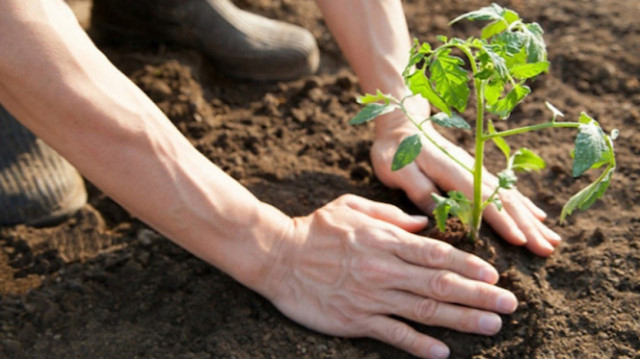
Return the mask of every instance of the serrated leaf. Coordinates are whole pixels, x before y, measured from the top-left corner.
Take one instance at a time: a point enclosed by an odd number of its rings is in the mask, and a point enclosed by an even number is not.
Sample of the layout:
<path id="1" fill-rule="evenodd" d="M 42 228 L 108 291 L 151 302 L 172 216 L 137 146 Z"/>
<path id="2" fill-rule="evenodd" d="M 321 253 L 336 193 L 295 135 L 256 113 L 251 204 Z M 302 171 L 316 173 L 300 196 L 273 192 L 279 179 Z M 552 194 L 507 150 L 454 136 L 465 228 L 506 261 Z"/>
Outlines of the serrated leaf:
<path id="1" fill-rule="evenodd" d="M 578 122 L 582 123 L 583 124 L 590 124 L 594 123 L 595 125 L 599 126 L 598 123 L 594 119 L 584 112 L 582 112 L 579 117 Z"/>
<path id="2" fill-rule="evenodd" d="M 474 77 L 481 80 L 488 80 L 495 72 L 495 70 L 490 68 L 486 68 L 481 71 L 475 74 Z"/>
<path id="3" fill-rule="evenodd" d="M 392 171 L 396 171 L 402 168 L 415 160 L 415 158 L 419 155 L 422 146 L 420 136 L 419 134 L 415 134 L 404 139 L 400 144 L 394 156 L 391 167 Z"/>
<path id="4" fill-rule="evenodd" d="M 483 28 L 481 34 L 481 38 L 484 39 L 488 39 L 502 32 L 507 29 L 508 25 L 503 21 L 494 21 Z"/>
<path id="5" fill-rule="evenodd" d="M 504 91 L 504 87 L 505 83 L 502 79 L 493 79 L 485 85 L 484 92 L 485 99 L 488 106 L 494 105 L 498 100 Z"/>
<path id="6" fill-rule="evenodd" d="M 580 191 L 570 198 L 563 208 L 560 217 L 560 223 L 564 222 L 566 216 L 571 215 L 575 209 L 584 210 L 591 206 L 597 199 L 601 198 L 608 187 L 613 173 L 616 167 L 610 166 L 605 170 L 606 172 L 594 182 Z"/>
<path id="7" fill-rule="evenodd" d="M 439 125 L 444 127 L 453 128 L 468 129 L 472 129 L 469 125 L 463 118 L 458 115 L 454 113 L 449 115 L 443 112 L 441 112 L 431 116 L 429 119 Z"/>
<path id="8" fill-rule="evenodd" d="M 446 229 L 446 222 L 450 212 L 451 206 L 446 197 L 443 197 L 435 193 L 432 193 L 431 196 L 434 201 L 435 205 L 433 212 L 436 222 L 438 229 L 443 233 Z"/>
<path id="9" fill-rule="evenodd" d="M 491 199 L 491 203 L 495 204 L 499 212 L 500 211 L 501 211 L 503 207 L 502 203 L 499 197 L 497 196 L 496 196 Z"/>
<path id="10" fill-rule="evenodd" d="M 498 5 L 494 3 L 489 6 L 473 11 L 463 14 L 457 17 L 450 22 L 451 25 L 461 20 L 466 19 L 472 21 L 481 21 L 498 20 L 502 21 L 505 13 L 505 9 Z"/>
<path id="11" fill-rule="evenodd" d="M 546 61 L 547 57 L 546 45 L 543 38 L 543 28 L 538 24 L 536 23 L 527 24 L 522 27 L 522 33 L 525 37 L 525 44 L 527 53 L 527 57 L 529 62 L 539 62 Z"/>
<path id="12" fill-rule="evenodd" d="M 490 60 L 493 64 L 497 72 L 501 78 L 506 78 L 509 72 L 506 65 L 505 60 L 495 51 L 494 46 L 487 44 L 482 45 L 482 49 L 488 56 Z"/>
<path id="13" fill-rule="evenodd" d="M 390 97 L 391 95 L 384 94 L 379 90 L 377 90 L 376 94 L 366 94 L 357 98 L 357 102 L 365 105 L 371 103 L 377 103 L 375 102 L 384 101 L 387 105 L 390 101 Z"/>
<path id="14" fill-rule="evenodd" d="M 355 125 L 365 123 L 387 113 L 394 111 L 398 106 L 391 104 L 369 103 L 359 112 L 350 120 L 349 125 Z"/>
<path id="15" fill-rule="evenodd" d="M 517 104 L 518 104 L 531 92 L 530 87 L 517 84 L 505 97 L 499 100 L 489 107 L 488 109 L 490 112 L 500 116 L 503 119 L 507 119 Z"/>
<path id="16" fill-rule="evenodd" d="M 448 41 L 448 37 L 443 35 L 440 35 L 436 36 L 436 38 L 439 42 L 440 41 L 444 43 L 447 43 Z"/>
<path id="17" fill-rule="evenodd" d="M 509 162 L 510 158 L 510 147 L 504 139 L 505 138 L 499 137 L 493 137 L 492 140 L 496 146 L 500 149 L 505 156 L 507 162 Z M 492 121 L 490 119 L 487 124 L 488 124 L 488 130 L 489 134 L 493 134 L 497 132 L 496 131 Z"/>
<path id="18" fill-rule="evenodd" d="M 452 114 L 451 109 L 444 101 L 435 91 L 423 71 L 417 71 L 407 79 L 407 84 L 412 93 L 419 95 L 426 99 L 434 106 L 440 110 L 448 114 Z"/>
<path id="19" fill-rule="evenodd" d="M 505 169 L 497 174 L 497 175 L 499 182 L 499 187 L 501 188 L 508 189 L 512 189 L 517 181 L 517 177 L 512 169 Z"/>
<path id="20" fill-rule="evenodd" d="M 462 113 L 466 108 L 470 91 L 468 84 L 468 77 L 467 73 L 460 65 L 465 64 L 460 58 L 450 55 L 451 50 L 448 49 L 440 51 L 430 64 L 431 79 L 435 82 L 435 88 L 437 92 L 448 105 L 455 108 Z"/>
<path id="21" fill-rule="evenodd" d="M 448 197 L 443 197 L 435 193 L 431 195 L 436 205 L 433 212 L 438 229 L 442 232 L 446 229 L 446 221 L 449 215 L 450 214 L 459 218 L 463 225 L 467 226 L 471 219 L 471 212 L 472 208 L 471 203 L 467 197 L 462 193 L 458 191 L 451 191 L 447 193 Z"/>
<path id="22" fill-rule="evenodd" d="M 552 112 L 552 115 L 554 120 L 558 117 L 564 117 L 564 114 L 548 101 L 545 101 L 545 104 L 548 109 Z"/>
<path id="23" fill-rule="evenodd" d="M 544 62 L 521 64 L 514 65 L 509 71 L 516 79 L 522 80 L 534 77 L 538 75 L 543 72 L 547 72 L 549 67 L 549 62 L 544 61 Z"/>
<path id="24" fill-rule="evenodd" d="M 514 171 L 524 171 L 528 172 L 534 170 L 538 171 L 544 169 L 546 166 L 546 162 L 538 155 L 529 149 L 522 147 L 514 154 L 514 158 L 512 163 L 512 167 Z"/>
<path id="25" fill-rule="evenodd" d="M 575 155 L 573 163 L 572 172 L 573 176 L 577 177 L 589 169 L 595 164 L 603 159 L 603 155 L 609 150 L 606 142 L 605 135 L 600 127 L 593 123 L 582 123 L 578 129 L 578 134 L 575 141 Z"/>
<path id="26" fill-rule="evenodd" d="M 516 21 L 520 20 L 520 16 L 515 12 L 509 9 L 506 9 L 505 7 L 505 12 L 503 16 L 503 17 L 507 22 L 510 25 Z"/>
<path id="27" fill-rule="evenodd" d="M 518 32 L 505 32 L 498 35 L 493 38 L 491 43 L 504 49 L 506 56 L 512 56 L 521 52 L 527 37 Z"/>

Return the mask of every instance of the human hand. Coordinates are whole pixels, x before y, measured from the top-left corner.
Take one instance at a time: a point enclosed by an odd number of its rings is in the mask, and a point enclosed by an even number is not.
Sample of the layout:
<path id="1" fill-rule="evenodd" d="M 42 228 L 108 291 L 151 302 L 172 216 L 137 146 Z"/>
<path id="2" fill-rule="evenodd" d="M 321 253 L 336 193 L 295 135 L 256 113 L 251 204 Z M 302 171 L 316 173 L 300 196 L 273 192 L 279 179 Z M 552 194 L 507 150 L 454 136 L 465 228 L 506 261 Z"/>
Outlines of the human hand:
<path id="1" fill-rule="evenodd" d="M 380 180 L 389 187 L 402 189 L 417 206 L 427 213 L 431 213 L 433 209 L 432 193 L 437 192 L 439 188 L 445 191 L 459 190 L 472 199 L 473 185 L 473 178 L 471 174 L 428 141 L 423 138 L 423 149 L 414 162 L 395 172 L 391 170 L 391 165 L 396 149 L 404 138 L 417 132 L 415 126 L 406 120 L 401 113 L 395 112 L 376 120 L 376 135 L 371 151 L 371 157 L 375 173 Z M 561 240 L 560 236 L 543 224 L 547 214 L 516 189 L 508 190 L 501 189 L 499 195 L 504 208 L 500 212 L 493 203 L 484 211 L 484 219 L 506 240 L 515 245 L 524 245 L 535 254 L 542 256 L 549 256 Z M 472 168 L 474 160 L 466 151 L 441 136 L 429 123 L 423 126 L 437 143 L 463 163 Z M 486 199 L 498 185 L 498 179 L 486 171 L 483 175 L 483 191 Z M 424 112 L 420 118 L 425 118 Z"/>
<path id="2" fill-rule="evenodd" d="M 293 219 L 291 226 L 280 243 L 276 260 L 265 276 L 264 294 L 288 317 L 310 328 L 332 335 L 351 337 L 371 337 L 393 345 L 421 358 L 446 358 L 450 352 L 442 342 L 418 332 L 406 324 L 389 316 L 394 315 L 429 325 L 446 327 L 461 331 L 489 335 L 497 333 L 501 326 L 501 319 L 496 313 L 513 313 L 518 303 L 513 294 L 494 285 L 498 279 L 498 273 L 493 267 L 479 258 L 461 251 L 443 242 L 409 233 L 422 229 L 426 224 L 426 218 L 410 216 L 391 205 L 374 202 L 352 195 L 345 195 L 306 217 Z"/>

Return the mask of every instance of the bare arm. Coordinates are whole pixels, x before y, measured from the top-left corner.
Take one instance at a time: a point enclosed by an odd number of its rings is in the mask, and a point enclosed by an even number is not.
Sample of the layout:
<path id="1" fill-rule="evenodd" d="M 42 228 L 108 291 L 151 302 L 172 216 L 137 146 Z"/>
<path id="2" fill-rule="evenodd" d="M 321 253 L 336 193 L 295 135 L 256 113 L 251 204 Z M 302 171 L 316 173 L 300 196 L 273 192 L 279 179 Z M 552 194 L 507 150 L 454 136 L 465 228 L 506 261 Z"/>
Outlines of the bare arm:
<path id="1" fill-rule="evenodd" d="M 51 145 L 72 163 L 90 180 L 128 210 L 159 231 L 196 255 L 233 275 L 242 282 L 259 290 L 258 279 L 268 265 L 273 244 L 290 225 L 290 218 L 273 208 L 257 200 L 253 195 L 196 151 L 156 106 L 97 50 L 77 23 L 70 10 L 59 0 L 49 1 L 3 1 L 0 5 L 0 48 L 4 49 L 0 62 L 0 101 L 26 126 Z M 240 262 L 232 253 L 245 253 L 254 260 Z"/>
<path id="2" fill-rule="evenodd" d="M 497 313 L 513 313 L 518 302 L 512 294 L 493 285 L 498 279 L 498 273 L 488 263 L 441 242 L 411 234 L 425 226 L 426 218 L 410 216 L 393 206 L 370 201 L 354 196 L 344 196 L 305 217 L 291 219 L 274 208 L 260 201 L 195 150 L 153 103 L 106 59 L 85 35 L 62 0 L 5 0 L 0 2 L 0 100 L 19 120 L 63 155 L 96 185 L 135 215 L 189 251 L 230 274 L 242 283 L 264 295 L 289 317 L 311 328 L 330 334 L 345 336 L 368 336 L 383 340 L 425 358 L 442 358 L 449 352 L 441 342 L 419 335 L 405 324 L 388 316 L 395 315 L 429 324 L 489 335 L 500 330 L 501 320 Z"/>

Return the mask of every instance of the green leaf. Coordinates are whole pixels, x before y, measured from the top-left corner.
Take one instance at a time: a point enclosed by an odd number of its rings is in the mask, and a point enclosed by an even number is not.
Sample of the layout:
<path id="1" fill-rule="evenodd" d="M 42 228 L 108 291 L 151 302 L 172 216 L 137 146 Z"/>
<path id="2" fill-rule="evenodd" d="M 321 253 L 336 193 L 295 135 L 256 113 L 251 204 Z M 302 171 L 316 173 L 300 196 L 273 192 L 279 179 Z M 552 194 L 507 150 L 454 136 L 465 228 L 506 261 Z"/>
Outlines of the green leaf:
<path id="1" fill-rule="evenodd" d="M 502 94 L 505 84 L 502 79 L 493 79 L 485 85 L 484 92 L 485 99 L 488 106 L 494 105 L 498 100 Z"/>
<path id="2" fill-rule="evenodd" d="M 374 103 L 381 101 L 385 101 L 385 104 L 389 104 L 392 95 L 384 94 L 379 90 L 377 90 L 376 94 L 366 94 L 357 98 L 357 102 L 361 104 L 365 104 Z"/>
<path id="3" fill-rule="evenodd" d="M 595 123 L 597 126 L 597 122 L 594 119 L 584 112 L 582 112 L 579 117 L 578 122 L 579 122 L 583 124 L 591 124 Z"/>
<path id="4" fill-rule="evenodd" d="M 521 102 L 531 91 L 529 87 L 517 84 L 505 97 L 499 100 L 488 108 L 490 112 L 500 116 L 503 119 L 507 119 L 517 104 Z"/>
<path id="5" fill-rule="evenodd" d="M 451 109 L 444 101 L 435 91 L 423 71 L 417 71 L 407 79 L 407 83 L 409 88 L 413 94 L 418 94 L 429 101 L 433 105 L 440 110 L 448 114 L 452 114 Z"/>
<path id="6" fill-rule="evenodd" d="M 431 196 L 434 201 L 436 205 L 433 212 L 436 222 L 438 229 L 443 233 L 446 229 L 446 222 L 449 215 L 451 209 L 451 205 L 448 198 L 439 195 L 435 193 L 432 193 Z"/>
<path id="7" fill-rule="evenodd" d="M 400 144 L 394 156 L 392 163 L 392 171 L 396 171 L 402 168 L 408 164 L 414 161 L 419 154 L 421 150 L 421 140 L 419 134 L 415 134 L 404 139 Z"/>
<path id="8" fill-rule="evenodd" d="M 491 203 L 495 204 L 499 212 L 500 211 L 501 211 L 503 207 L 502 203 L 499 197 L 498 196 L 494 196 L 491 200 L 490 203 Z"/>
<path id="9" fill-rule="evenodd" d="M 496 146 L 500 149 L 505 156 L 507 162 L 511 161 L 510 160 L 510 147 L 504 139 L 505 138 L 499 137 L 493 137 L 492 140 Z M 487 124 L 488 124 L 488 130 L 489 134 L 495 134 L 496 132 L 495 128 L 492 121 L 490 119 Z"/>
<path id="10" fill-rule="evenodd" d="M 508 189 L 512 189 L 517 181 L 517 177 L 512 169 L 505 169 L 497 174 L 497 176 L 499 180 L 499 187 L 501 188 Z"/>
<path id="11" fill-rule="evenodd" d="M 526 25 L 522 27 L 522 33 L 525 37 L 525 43 L 528 61 L 531 62 L 539 62 L 546 61 L 547 57 L 546 45 L 543 38 L 543 28 L 537 23 L 526 24 Z"/>
<path id="12" fill-rule="evenodd" d="M 527 37 L 521 33 L 517 32 L 505 32 L 498 35 L 492 39 L 492 44 L 500 47 L 504 49 L 505 55 L 509 56 L 513 56 L 520 53 L 526 41 Z M 526 52 L 525 57 L 526 59 Z"/>
<path id="13" fill-rule="evenodd" d="M 549 62 L 544 61 L 544 62 L 531 63 L 514 65 L 510 70 L 511 74 L 517 79 L 523 80 L 534 77 L 538 75 L 543 72 L 548 72 Z"/>
<path id="14" fill-rule="evenodd" d="M 514 154 L 514 158 L 512 163 L 512 167 L 514 171 L 524 171 L 528 172 L 532 170 L 536 170 L 537 171 L 545 168 L 546 164 L 544 160 L 538 155 L 529 149 L 522 147 Z"/>
<path id="15" fill-rule="evenodd" d="M 609 151 L 604 133 L 600 127 L 594 123 L 582 123 L 578 129 L 578 134 L 575 141 L 575 155 L 573 163 L 572 172 L 573 176 L 577 177 L 589 169 L 595 164 L 603 159 L 605 153 Z"/>
<path id="16" fill-rule="evenodd" d="M 560 217 L 560 223 L 564 222 L 566 216 L 571 215 L 575 209 L 584 210 L 591 206 L 597 199 L 601 198 L 608 187 L 615 168 L 614 166 L 609 166 L 597 180 L 574 195 L 568 201 L 563 208 Z"/>
<path id="17" fill-rule="evenodd" d="M 450 55 L 451 49 L 446 49 L 439 52 L 430 64 L 431 78 L 435 83 L 436 91 L 448 105 L 455 108 L 462 113 L 466 108 L 470 90 L 468 84 L 468 76 L 466 71 L 461 67 L 464 63 L 460 58 Z"/>
<path id="18" fill-rule="evenodd" d="M 390 112 L 394 111 L 397 107 L 396 105 L 391 105 L 376 103 L 369 103 L 359 112 L 350 120 L 349 125 L 355 125 L 365 123 L 376 118 L 377 117 Z"/>
<path id="19" fill-rule="evenodd" d="M 433 212 L 438 229 L 442 232 L 446 230 L 446 221 L 449 215 L 450 214 L 456 216 L 466 227 L 471 220 L 472 205 L 470 201 L 462 192 L 456 191 L 450 191 L 447 193 L 448 197 L 443 197 L 435 193 L 431 195 L 436 205 Z"/>
<path id="20" fill-rule="evenodd" d="M 451 116 L 443 112 L 440 112 L 430 117 L 429 119 L 439 125 L 445 127 L 451 128 L 472 129 L 469 125 L 463 118 L 453 112 Z"/>
<path id="21" fill-rule="evenodd" d="M 503 21 L 494 21 L 482 29 L 481 36 L 482 39 L 488 39 L 502 32 L 507 29 L 508 25 Z"/>
<path id="22" fill-rule="evenodd" d="M 448 40 L 447 36 L 442 35 L 438 35 L 437 34 L 436 39 L 441 42 L 446 43 L 448 42 Z"/>
<path id="23" fill-rule="evenodd" d="M 506 78 L 509 72 L 506 66 L 505 60 L 496 52 L 495 47 L 489 44 L 484 44 L 481 49 L 486 53 L 493 64 L 496 70 L 501 78 Z"/>
<path id="24" fill-rule="evenodd" d="M 461 20 L 466 19 L 472 21 L 482 21 L 497 20 L 502 21 L 505 14 L 505 9 L 498 5 L 494 3 L 489 6 L 473 11 L 463 14 L 457 17 L 450 22 L 450 25 L 455 23 Z"/>
<path id="25" fill-rule="evenodd" d="M 516 21 L 520 20 L 520 16 L 515 12 L 509 9 L 506 9 L 505 7 L 505 12 L 503 17 L 507 22 L 510 25 Z"/>

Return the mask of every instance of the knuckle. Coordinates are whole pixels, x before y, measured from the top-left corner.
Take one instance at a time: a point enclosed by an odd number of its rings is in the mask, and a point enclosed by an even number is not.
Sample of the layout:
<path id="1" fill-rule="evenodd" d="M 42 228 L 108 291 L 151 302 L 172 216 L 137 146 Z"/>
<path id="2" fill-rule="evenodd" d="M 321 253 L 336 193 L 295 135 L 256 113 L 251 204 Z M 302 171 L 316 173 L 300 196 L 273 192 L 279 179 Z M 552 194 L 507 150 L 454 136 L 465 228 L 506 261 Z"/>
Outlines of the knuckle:
<path id="1" fill-rule="evenodd" d="M 444 271 L 440 271 L 434 275 L 431 279 L 430 286 L 434 295 L 439 298 L 447 298 L 452 294 L 455 283 L 455 274 L 448 272 Z"/>
<path id="2" fill-rule="evenodd" d="M 435 316 L 437 312 L 438 308 L 438 302 L 434 300 L 430 299 L 423 299 L 418 301 L 415 307 L 414 312 L 415 318 L 420 321 L 426 324 L 429 324 Z"/>
<path id="3" fill-rule="evenodd" d="M 352 194 L 344 194 L 340 196 L 336 201 L 341 204 L 346 204 L 354 202 L 356 199 L 358 197 Z"/>
<path id="4" fill-rule="evenodd" d="M 440 267 L 447 264 L 453 250 L 452 246 L 442 243 L 436 243 L 425 247 L 424 250 L 425 251 L 424 255 L 426 262 L 434 266 Z"/>
<path id="5" fill-rule="evenodd" d="M 391 344 L 397 346 L 401 346 L 410 340 L 411 332 L 408 326 L 398 324 L 390 326 L 387 330 L 387 338 Z"/>

